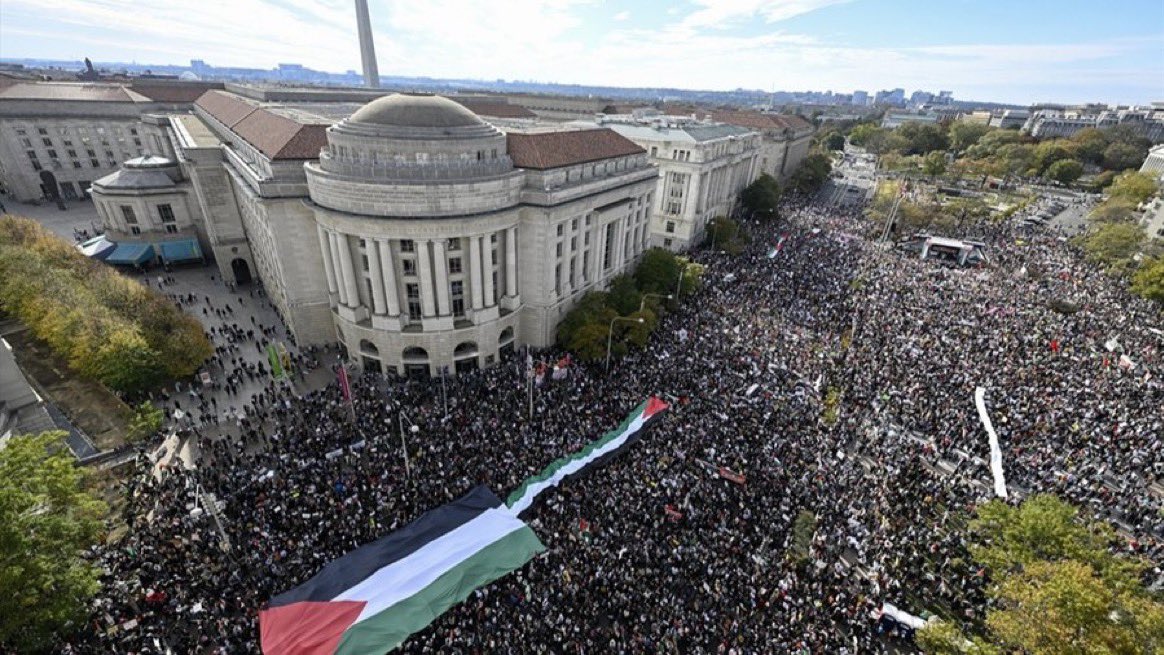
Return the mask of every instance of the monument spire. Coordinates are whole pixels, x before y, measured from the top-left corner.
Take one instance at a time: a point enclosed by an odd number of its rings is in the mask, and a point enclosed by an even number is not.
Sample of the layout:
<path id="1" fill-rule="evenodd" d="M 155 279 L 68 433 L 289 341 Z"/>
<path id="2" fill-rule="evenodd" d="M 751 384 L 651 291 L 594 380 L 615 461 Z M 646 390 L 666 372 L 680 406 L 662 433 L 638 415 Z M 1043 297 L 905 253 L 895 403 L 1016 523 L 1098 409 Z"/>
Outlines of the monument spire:
<path id="1" fill-rule="evenodd" d="M 363 74 L 365 86 L 372 88 L 379 88 L 380 84 L 369 15 L 367 4 L 367 0 L 355 0 Z"/>

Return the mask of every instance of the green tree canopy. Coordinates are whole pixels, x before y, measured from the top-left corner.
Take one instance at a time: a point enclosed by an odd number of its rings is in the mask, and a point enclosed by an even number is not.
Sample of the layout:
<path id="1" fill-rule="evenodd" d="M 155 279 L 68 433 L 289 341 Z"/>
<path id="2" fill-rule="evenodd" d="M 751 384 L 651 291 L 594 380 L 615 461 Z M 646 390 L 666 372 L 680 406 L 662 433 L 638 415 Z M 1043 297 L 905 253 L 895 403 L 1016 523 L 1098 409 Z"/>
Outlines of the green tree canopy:
<path id="1" fill-rule="evenodd" d="M 824 138 L 822 142 L 825 148 L 832 151 L 838 151 L 843 149 L 845 144 L 845 139 L 844 135 L 837 132 L 831 132 Z"/>
<path id="2" fill-rule="evenodd" d="M 925 174 L 935 178 L 945 173 L 947 166 L 945 153 L 937 151 L 928 153 L 923 160 L 922 170 Z"/>
<path id="3" fill-rule="evenodd" d="M 1041 142 L 1034 147 L 1033 156 L 1033 166 L 1041 174 L 1057 161 L 1069 159 L 1074 156 L 1074 144 L 1064 139 L 1054 139 Z"/>
<path id="4" fill-rule="evenodd" d="M 964 121 L 955 121 L 949 126 L 948 133 L 950 145 L 951 149 L 961 152 L 977 144 L 982 137 L 992 130 L 989 126 L 979 123 L 975 123 Z"/>
<path id="5" fill-rule="evenodd" d="M 1110 143 L 1107 135 L 1102 131 L 1096 128 L 1084 128 L 1072 135 L 1069 140 L 1075 145 L 1075 152 L 1077 157 L 1084 162 L 1098 165 L 1102 163 L 1104 152 Z"/>
<path id="6" fill-rule="evenodd" d="M 638 310 L 643 295 L 638 291 L 634 278 L 630 275 L 624 274 L 616 277 L 612 280 L 608 289 L 607 304 L 621 315 L 626 315 Z"/>
<path id="7" fill-rule="evenodd" d="M 852 144 L 859 147 L 865 147 L 872 136 L 887 131 L 871 123 L 864 123 L 856 126 L 850 131 L 849 138 Z"/>
<path id="8" fill-rule="evenodd" d="M 821 153 L 813 153 L 804 159 L 789 181 L 790 186 L 799 192 L 807 194 L 816 192 L 827 180 L 831 172 L 832 165 L 829 157 Z"/>
<path id="9" fill-rule="evenodd" d="M 1164 256 L 1146 259 L 1133 276 L 1131 291 L 1143 297 L 1164 304 Z"/>
<path id="10" fill-rule="evenodd" d="M 1158 187 L 1156 180 L 1151 174 L 1129 170 L 1117 175 L 1108 189 L 1110 199 L 1122 199 L 1137 205 L 1144 202 L 1157 193 Z"/>
<path id="11" fill-rule="evenodd" d="M 740 192 L 739 198 L 742 208 L 757 218 L 764 219 L 775 218 L 781 195 L 781 189 L 777 180 L 768 174 L 764 173 Z"/>
<path id="12" fill-rule="evenodd" d="M 683 264 L 675 254 L 665 249 L 659 248 L 652 248 L 645 252 L 635 272 L 634 277 L 638 287 L 643 293 L 657 293 L 662 294 L 673 293 L 679 283 L 679 277 Z"/>
<path id="13" fill-rule="evenodd" d="M 968 155 L 973 158 L 984 158 L 992 156 L 1004 145 L 1013 144 L 1018 144 L 1022 142 L 1022 137 L 1018 132 L 1011 130 L 992 130 L 981 136 L 977 142 L 972 146 L 968 148 Z"/>
<path id="14" fill-rule="evenodd" d="M 904 123 L 895 130 L 896 134 L 907 142 L 903 154 L 918 155 L 923 155 L 932 151 L 945 150 L 949 147 L 949 139 L 943 125 L 913 121 Z"/>
<path id="15" fill-rule="evenodd" d="M 1143 163 L 1147 154 L 1147 149 L 1128 143 L 1112 143 L 1103 151 L 1103 167 L 1112 170 L 1121 170 L 1137 168 Z"/>
<path id="16" fill-rule="evenodd" d="M 1112 198 L 1095 207 L 1089 215 L 1089 219 L 1099 222 L 1123 222 L 1132 220 L 1137 216 L 1136 205 L 1128 200 L 1120 198 Z"/>
<path id="17" fill-rule="evenodd" d="M 85 469 L 78 468 L 63 442 L 63 431 L 13 437 L 0 452 L 0 590 L 0 649 L 31 651 L 51 647 L 56 636 L 73 630 L 85 619 L 88 601 L 99 589 L 99 569 L 80 557 L 83 551 L 96 543 L 103 529 L 104 504 L 83 488 Z"/>
<path id="18" fill-rule="evenodd" d="M 1083 167 L 1081 163 L 1073 159 L 1063 159 L 1055 162 L 1048 167 L 1045 174 L 1048 178 L 1064 184 L 1070 184 L 1079 178 L 1083 172 Z"/>
<path id="19" fill-rule="evenodd" d="M 1136 254 L 1146 238 L 1145 232 L 1138 224 L 1129 222 L 1101 223 L 1097 228 L 1083 238 L 1082 244 L 1089 260 L 1106 266 L 1111 272 L 1118 274 L 1127 270 L 1132 265 L 1132 257 Z"/>

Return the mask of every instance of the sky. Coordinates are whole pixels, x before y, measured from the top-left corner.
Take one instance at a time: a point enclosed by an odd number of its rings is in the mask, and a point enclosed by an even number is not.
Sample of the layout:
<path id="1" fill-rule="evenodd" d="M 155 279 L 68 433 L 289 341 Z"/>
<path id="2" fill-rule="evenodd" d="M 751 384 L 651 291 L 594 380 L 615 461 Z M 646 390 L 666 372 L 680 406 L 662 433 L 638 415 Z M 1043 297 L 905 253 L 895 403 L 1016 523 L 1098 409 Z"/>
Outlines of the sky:
<path id="1" fill-rule="evenodd" d="M 728 90 L 732 89 L 866 91 L 897 88 L 953 91 L 956 98 L 1018 103 L 1051 102 L 1143 103 L 1164 100 L 1164 0 L 644 0 L 369 0 L 380 75 L 519 80 L 617 86 Z M 283 61 L 334 72 L 361 68 L 353 0 L 0 0 L 0 58 L 34 58 L 178 64 L 201 58 L 211 65 L 270 68 Z"/>

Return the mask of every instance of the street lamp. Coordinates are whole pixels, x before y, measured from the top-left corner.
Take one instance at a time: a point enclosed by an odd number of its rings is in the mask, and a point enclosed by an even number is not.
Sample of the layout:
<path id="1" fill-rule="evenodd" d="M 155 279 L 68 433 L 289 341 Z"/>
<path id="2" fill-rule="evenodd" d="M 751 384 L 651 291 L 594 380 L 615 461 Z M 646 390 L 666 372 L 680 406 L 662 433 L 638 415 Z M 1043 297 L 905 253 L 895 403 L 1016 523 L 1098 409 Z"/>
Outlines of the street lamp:
<path id="1" fill-rule="evenodd" d="M 618 321 L 636 322 L 640 324 L 645 323 L 644 318 L 616 317 L 611 320 L 608 332 L 608 341 L 605 362 L 605 367 L 608 372 L 609 370 L 612 344 L 613 330 L 614 323 Z"/>
<path id="2" fill-rule="evenodd" d="M 419 433 L 420 429 L 402 410 L 398 415 L 398 426 L 399 426 L 403 457 L 406 471 L 406 477 L 411 478 L 409 458 L 405 438 L 404 422 L 407 420 L 410 426 L 409 432 L 414 435 Z"/>
<path id="3" fill-rule="evenodd" d="M 639 312 L 642 312 L 645 306 L 645 302 L 649 297 L 662 298 L 669 300 L 673 299 L 673 294 L 668 294 L 647 293 L 643 295 L 640 304 Z"/>

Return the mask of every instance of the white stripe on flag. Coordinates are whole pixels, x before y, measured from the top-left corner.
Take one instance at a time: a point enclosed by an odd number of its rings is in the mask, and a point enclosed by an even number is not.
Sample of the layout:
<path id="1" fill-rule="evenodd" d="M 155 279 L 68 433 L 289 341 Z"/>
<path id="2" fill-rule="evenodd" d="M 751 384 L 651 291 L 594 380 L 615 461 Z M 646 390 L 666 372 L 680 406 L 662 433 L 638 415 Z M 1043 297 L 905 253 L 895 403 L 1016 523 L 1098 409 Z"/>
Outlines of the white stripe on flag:
<path id="1" fill-rule="evenodd" d="M 975 393 L 975 401 L 980 418 L 988 434 L 990 447 L 990 461 L 996 496 L 1003 498 L 1008 497 L 1002 465 L 1002 455 L 997 435 L 985 407 L 984 401 L 985 389 L 977 386 Z"/>
<path id="2" fill-rule="evenodd" d="M 367 602 L 356 622 L 358 623 L 416 594 L 431 584 L 444 574 L 489 545 L 526 526 L 515 514 L 503 505 L 485 511 L 474 519 L 431 541 L 410 555 L 380 569 L 356 585 L 346 590 L 332 600 L 347 600 Z"/>
<path id="3" fill-rule="evenodd" d="M 621 447 L 629 437 L 639 430 L 645 422 L 642 412 L 630 422 L 627 427 L 620 435 L 594 451 L 587 457 L 577 459 L 567 463 L 546 480 L 534 483 L 527 487 L 524 495 L 509 508 L 515 515 L 519 514 L 530 506 L 537 495 L 546 489 L 557 485 L 566 477 L 580 470 L 596 459 Z"/>

